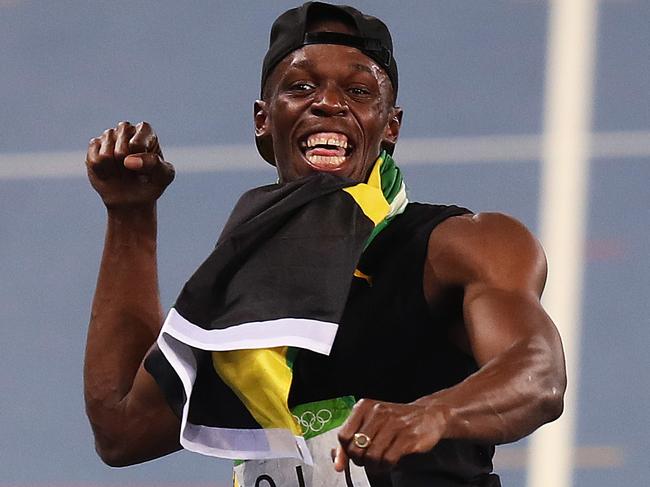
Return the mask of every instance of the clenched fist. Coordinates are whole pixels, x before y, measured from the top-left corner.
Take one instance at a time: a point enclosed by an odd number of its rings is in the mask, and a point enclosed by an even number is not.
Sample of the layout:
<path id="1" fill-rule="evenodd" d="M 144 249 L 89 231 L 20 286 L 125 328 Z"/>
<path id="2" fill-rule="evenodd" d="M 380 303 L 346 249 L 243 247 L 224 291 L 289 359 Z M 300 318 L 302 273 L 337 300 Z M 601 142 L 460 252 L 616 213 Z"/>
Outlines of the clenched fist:
<path id="1" fill-rule="evenodd" d="M 173 166 L 163 158 L 156 134 L 147 122 L 142 122 L 134 126 L 127 122 L 120 122 L 116 128 L 107 129 L 100 137 L 91 139 L 89 143 L 86 159 L 89 180 L 102 199 L 107 208 L 140 206 L 153 204 L 173 180 L 175 172 Z"/>

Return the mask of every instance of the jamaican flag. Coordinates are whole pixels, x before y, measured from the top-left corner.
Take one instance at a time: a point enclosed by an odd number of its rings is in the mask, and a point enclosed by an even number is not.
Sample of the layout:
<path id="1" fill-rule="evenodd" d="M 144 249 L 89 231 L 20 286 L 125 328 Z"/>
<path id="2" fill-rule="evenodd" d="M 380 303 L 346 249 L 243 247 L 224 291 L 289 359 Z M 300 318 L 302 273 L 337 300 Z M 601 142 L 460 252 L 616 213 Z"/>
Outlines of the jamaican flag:
<path id="1" fill-rule="evenodd" d="M 154 377 L 181 419 L 181 445 L 186 449 L 222 458 L 253 459 L 292 457 L 311 463 L 300 425 L 289 410 L 287 402 L 292 380 L 292 358 L 299 348 L 329 354 L 343 313 L 356 265 L 365 247 L 408 203 L 400 171 L 385 151 L 377 160 L 366 183 L 361 183 L 322 172 L 290 183 L 268 185 L 248 191 L 239 200 L 223 230 L 214 250 L 185 285 L 164 323 L 155 347 L 145 360 L 145 367 Z"/>

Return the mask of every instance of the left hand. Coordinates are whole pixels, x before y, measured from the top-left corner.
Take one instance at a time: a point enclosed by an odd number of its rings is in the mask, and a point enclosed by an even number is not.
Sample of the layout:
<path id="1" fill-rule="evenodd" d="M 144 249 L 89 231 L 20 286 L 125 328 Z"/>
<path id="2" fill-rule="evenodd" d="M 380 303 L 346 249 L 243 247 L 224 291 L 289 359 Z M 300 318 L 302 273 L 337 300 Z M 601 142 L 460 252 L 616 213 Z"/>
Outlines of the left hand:
<path id="1" fill-rule="evenodd" d="M 341 472 L 347 468 L 350 459 L 357 465 L 366 467 L 372 471 L 386 471 L 395 467 L 403 457 L 411 454 L 428 452 L 438 443 L 443 436 L 447 422 L 448 411 L 445 407 L 423 404 L 421 400 L 413 403 L 402 404 L 363 399 L 356 403 L 349 417 L 338 433 L 340 445 L 337 449 L 334 464 L 336 471 Z M 363 433 L 371 439 L 367 448 L 361 448 L 354 444 L 354 433 Z"/>

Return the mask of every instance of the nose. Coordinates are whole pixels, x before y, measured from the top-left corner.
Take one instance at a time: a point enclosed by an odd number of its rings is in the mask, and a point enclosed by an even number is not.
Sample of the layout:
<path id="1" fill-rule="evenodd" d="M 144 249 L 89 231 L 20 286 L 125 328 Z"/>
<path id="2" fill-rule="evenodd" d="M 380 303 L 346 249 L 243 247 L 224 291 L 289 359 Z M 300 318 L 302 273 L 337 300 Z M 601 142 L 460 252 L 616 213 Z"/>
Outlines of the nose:
<path id="1" fill-rule="evenodd" d="M 348 111 L 348 107 L 343 94 L 339 88 L 330 84 L 326 84 L 321 87 L 317 96 L 314 100 L 311 106 L 311 110 L 314 115 L 324 117 L 345 115 Z"/>

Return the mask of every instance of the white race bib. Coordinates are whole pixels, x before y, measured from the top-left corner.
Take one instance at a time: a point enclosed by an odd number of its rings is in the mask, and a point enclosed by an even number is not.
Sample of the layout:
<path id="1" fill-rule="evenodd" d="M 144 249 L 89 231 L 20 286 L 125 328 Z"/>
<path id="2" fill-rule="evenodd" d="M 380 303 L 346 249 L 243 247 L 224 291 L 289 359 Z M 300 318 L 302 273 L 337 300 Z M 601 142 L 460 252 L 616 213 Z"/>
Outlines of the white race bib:
<path id="1" fill-rule="evenodd" d="M 371 487 L 364 468 L 357 466 L 351 462 L 345 472 L 336 472 L 334 468 L 333 453 L 339 444 L 337 434 L 350 411 L 355 399 L 346 397 L 297 406 L 293 411 L 295 418 L 302 427 L 305 440 L 313 459 L 313 465 L 307 465 L 298 459 L 288 458 L 261 460 L 248 460 L 240 463 L 234 467 L 234 487 Z"/>

